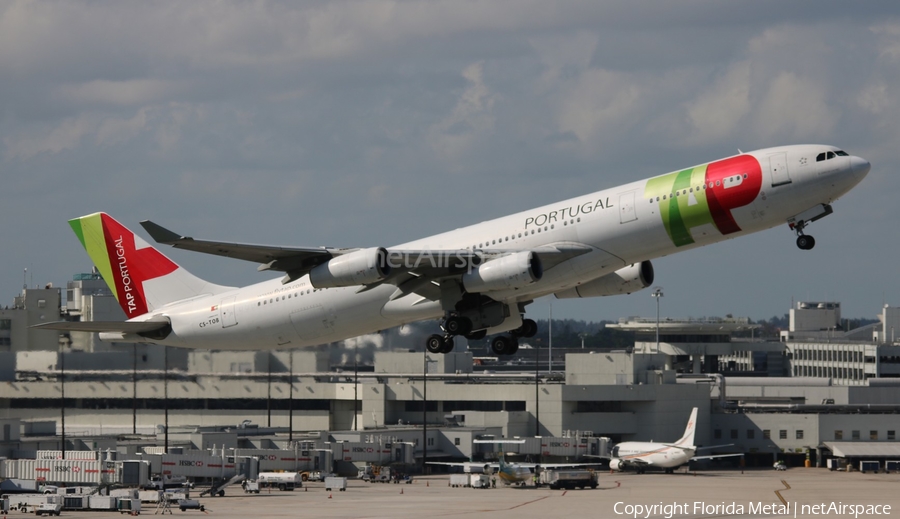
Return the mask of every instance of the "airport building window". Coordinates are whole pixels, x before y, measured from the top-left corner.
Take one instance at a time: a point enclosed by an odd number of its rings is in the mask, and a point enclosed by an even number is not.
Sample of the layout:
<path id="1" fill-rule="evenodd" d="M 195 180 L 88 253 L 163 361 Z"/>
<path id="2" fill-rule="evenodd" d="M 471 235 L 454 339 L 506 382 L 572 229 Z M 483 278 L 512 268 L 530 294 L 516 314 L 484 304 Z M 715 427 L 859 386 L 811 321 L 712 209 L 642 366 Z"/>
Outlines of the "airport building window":
<path id="1" fill-rule="evenodd" d="M 754 439 L 755 435 L 755 431 L 752 429 L 748 429 L 747 432 L 747 439 Z"/>
<path id="2" fill-rule="evenodd" d="M 860 438 L 860 431 L 858 430 L 853 430 L 852 433 L 852 439 L 855 440 L 859 440 Z"/>
<path id="3" fill-rule="evenodd" d="M 834 439 L 837 440 L 842 440 L 843 438 L 843 431 L 841 430 L 835 430 L 834 433 Z"/>
<path id="4" fill-rule="evenodd" d="M 458 438 L 454 438 L 454 444 L 455 446 L 459 446 L 461 445 L 461 441 L 460 438 L 456 437 Z"/>
<path id="5" fill-rule="evenodd" d="M 738 439 L 738 430 L 736 429 L 731 429 L 730 434 L 731 439 Z"/>
<path id="6" fill-rule="evenodd" d="M 876 430 L 871 430 L 870 433 L 870 440 L 876 441 L 877 439 L 878 441 L 878 431 Z"/>
<path id="7" fill-rule="evenodd" d="M 770 439 L 770 430 L 763 430 L 763 438 L 766 439 Z"/>
<path id="8" fill-rule="evenodd" d="M 722 433 L 721 429 L 715 429 L 714 432 L 714 438 L 717 439 L 721 439 L 722 437 Z"/>
<path id="9" fill-rule="evenodd" d="M 888 430 L 887 433 L 887 440 L 894 441 L 896 438 L 895 430 Z"/>
<path id="10" fill-rule="evenodd" d="M 779 439 L 787 439 L 787 430 L 780 430 L 779 433 Z"/>
<path id="11" fill-rule="evenodd" d="M 796 430 L 796 434 L 795 438 L 799 440 L 803 439 L 804 437 L 804 431 L 802 430 Z"/>

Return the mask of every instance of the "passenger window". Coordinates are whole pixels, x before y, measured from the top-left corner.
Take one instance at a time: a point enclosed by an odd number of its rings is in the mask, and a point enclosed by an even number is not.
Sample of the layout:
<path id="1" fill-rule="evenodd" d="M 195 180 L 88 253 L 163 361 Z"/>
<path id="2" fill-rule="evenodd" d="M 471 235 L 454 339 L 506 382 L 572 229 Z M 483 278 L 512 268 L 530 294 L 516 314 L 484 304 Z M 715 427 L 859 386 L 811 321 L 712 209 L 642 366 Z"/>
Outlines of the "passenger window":
<path id="1" fill-rule="evenodd" d="M 747 179 L 748 178 L 748 174 L 744 173 L 746 174 L 743 174 L 743 179 Z"/>
<path id="2" fill-rule="evenodd" d="M 826 158 L 826 152 L 825 154 L 824 152 L 817 155 L 816 160 L 817 162 L 822 161 L 824 161 Z"/>
<path id="3" fill-rule="evenodd" d="M 657 202 L 661 199 L 657 196 L 655 200 L 656 200 Z"/>
<path id="4" fill-rule="evenodd" d="M 720 181 L 716 181 L 715 184 L 716 186 L 720 186 L 721 184 L 721 182 Z"/>

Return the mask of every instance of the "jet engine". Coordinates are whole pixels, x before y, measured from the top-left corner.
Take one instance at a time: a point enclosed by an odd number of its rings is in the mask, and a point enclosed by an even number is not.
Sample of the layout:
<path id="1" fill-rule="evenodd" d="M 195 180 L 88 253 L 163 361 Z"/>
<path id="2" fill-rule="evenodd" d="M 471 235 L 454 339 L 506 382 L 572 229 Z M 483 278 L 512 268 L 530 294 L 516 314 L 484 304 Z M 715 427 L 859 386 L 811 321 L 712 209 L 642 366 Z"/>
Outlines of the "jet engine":
<path id="1" fill-rule="evenodd" d="M 522 288 L 541 279 L 543 272 L 542 265 L 537 255 L 529 251 L 522 251 L 484 262 L 462 276 L 462 285 L 468 293 L 478 293 L 502 290 Z"/>
<path id="2" fill-rule="evenodd" d="M 625 465 L 623 461 L 620 459 L 611 459 L 609 463 L 609 466 L 611 470 L 619 471 L 623 471 L 625 469 Z"/>
<path id="3" fill-rule="evenodd" d="M 360 250 L 334 257 L 327 262 L 317 266 L 309 272 L 310 281 L 313 287 L 318 289 L 323 288 L 344 287 L 368 284 L 383 280 L 392 271 L 388 261 L 387 251 L 383 248 L 375 247 Z"/>
<path id="4" fill-rule="evenodd" d="M 653 267 L 649 261 L 644 261 L 623 268 L 607 275 L 555 294 L 558 299 L 577 298 L 583 298 L 627 294 L 645 288 L 653 283 L 654 277 Z"/>

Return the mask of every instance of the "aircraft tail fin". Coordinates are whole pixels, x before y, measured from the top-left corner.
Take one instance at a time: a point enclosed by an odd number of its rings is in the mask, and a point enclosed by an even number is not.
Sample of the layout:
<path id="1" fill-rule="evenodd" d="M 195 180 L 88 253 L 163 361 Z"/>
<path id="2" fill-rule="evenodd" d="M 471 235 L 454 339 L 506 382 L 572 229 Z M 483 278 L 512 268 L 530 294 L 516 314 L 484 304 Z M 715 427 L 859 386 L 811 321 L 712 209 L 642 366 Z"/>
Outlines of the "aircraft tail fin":
<path id="1" fill-rule="evenodd" d="M 170 303 L 206 294 L 220 293 L 230 288 L 209 283 L 195 276 L 175 263 L 106 213 L 95 213 L 68 221 L 71 227 L 116 298 L 129 320 L 152 311 Z"/>
<path id="2" fill-rule="evenodd" d="M 676 445 L 684 447 L 692 447 L 694 444 L 697 417 L 698 413 L 698 408 L 694 407 L 692 411 L 682 438 L 677 441 Z"/>

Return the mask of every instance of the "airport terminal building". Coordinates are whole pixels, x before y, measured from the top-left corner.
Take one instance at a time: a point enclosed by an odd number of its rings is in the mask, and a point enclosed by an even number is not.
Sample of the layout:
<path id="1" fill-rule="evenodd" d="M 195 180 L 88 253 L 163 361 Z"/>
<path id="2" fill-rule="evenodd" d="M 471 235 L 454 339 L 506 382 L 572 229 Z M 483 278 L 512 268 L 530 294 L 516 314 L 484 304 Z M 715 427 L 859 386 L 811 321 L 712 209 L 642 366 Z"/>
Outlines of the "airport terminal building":
<path id="1" fill-rule="evenodd" d="M 614 327 L 635 332 L 635 347 L 624 350 L 555 350 L 551 365 L 547 350 L 524 347 L 508 362 L 482 356 L 475 350 L 442 355 L 387 347 L 392 331 L 375 338 L 381 348 L 359 341 L 315 350 L 226 352 L 98 342 L 91 335 L 32 330 L 31 325 L 63 317 L 99 320 L 122 319 L 121 312 L 98 275 L 87 273 L 69 282 L 64 299 L 61 288 L 26 289 L 0 317 L 0 457 L 27 450 L 54 449 L 74 449 L 104 447 L 122 450 L 138 444 L 185 448 L 289 448 L 294 442 L 372 442 L 374 437 L 411 443 L 417 459 L 465 459 L 482 454 L 471 442 L 479 437 L 536 438 L 533 449 L 519 452 L 575 461 L 587 453 L 575 447 L 595 445 L 601 436 L 612 441 L 678 439 L 693 406 L 699 409 L 696 445 L 732 445 L 725 450 L 747 453 L 748 464 L 771 464 L 773 459 L 818 464 L 834 454 L 831 443 L 870 443 L 888 449 L 896 440 L 896 417 L 900 410 L 899 347 L 894 344 L 892 329 L 900 326 L 900 309 L 885 307 L 880 322 L 864 330 L 843 331 L 837 303 L 799 303 L 792 311 L 791 327 L 779 340 L 737 339 L 732 334 L 754 328 L 745 318 L 692 321 L 624 319 Z"/>

